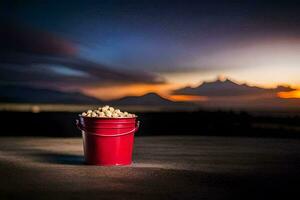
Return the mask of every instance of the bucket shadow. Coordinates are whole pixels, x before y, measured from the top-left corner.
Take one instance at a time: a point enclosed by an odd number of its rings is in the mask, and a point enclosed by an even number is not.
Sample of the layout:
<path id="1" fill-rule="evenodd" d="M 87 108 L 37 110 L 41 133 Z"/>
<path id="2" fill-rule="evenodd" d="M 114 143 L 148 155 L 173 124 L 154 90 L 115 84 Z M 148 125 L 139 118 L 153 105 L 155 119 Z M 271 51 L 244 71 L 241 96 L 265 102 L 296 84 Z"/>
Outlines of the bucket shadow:
<path id="1" fill-rule="evenodd" d="M 58 153 L 39 153 L 34 155 L 38 161 L 45 163 L 59 164 L 68 165 L 84 165 L 84 157 L 79 155 L 74 155 Z"/>

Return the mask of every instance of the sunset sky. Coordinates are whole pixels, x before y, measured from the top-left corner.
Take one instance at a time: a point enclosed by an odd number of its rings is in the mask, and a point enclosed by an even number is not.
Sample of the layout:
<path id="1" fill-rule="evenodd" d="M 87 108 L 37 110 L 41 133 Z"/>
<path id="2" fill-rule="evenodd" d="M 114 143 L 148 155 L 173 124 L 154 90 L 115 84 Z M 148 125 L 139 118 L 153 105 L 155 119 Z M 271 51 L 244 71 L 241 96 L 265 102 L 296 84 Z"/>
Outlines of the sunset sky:
<path id="1" fill-rule="evenodd" d="M 295 88 L 300 88 L 300 23 L 299 4 L 294 1 L 244 1 L 232 3 L 217 1 L 126 1 L 58 1 L 1 1 L 0 12 L 2 27 L 0 42 L 5 44 L 0 47 L 1 58 L 0 67 L 0 84 L 29 85 L 33 87 L 42 87 L 70 91 L 78 90 L 86 94 L 104 99 L 117 98 L 128 95 L 140 95 L 150 92 L 156 92 L 164 96 L 168 96 L 171 90 L 189 85 L 196 86 L 202 82 L 214 80 L 217 76 L 228 77 L 239 82 L 268 88 L 280 85 L 289 85 Z M 300 97 L 300 92 L 282 93 L 280 97 Z"/>

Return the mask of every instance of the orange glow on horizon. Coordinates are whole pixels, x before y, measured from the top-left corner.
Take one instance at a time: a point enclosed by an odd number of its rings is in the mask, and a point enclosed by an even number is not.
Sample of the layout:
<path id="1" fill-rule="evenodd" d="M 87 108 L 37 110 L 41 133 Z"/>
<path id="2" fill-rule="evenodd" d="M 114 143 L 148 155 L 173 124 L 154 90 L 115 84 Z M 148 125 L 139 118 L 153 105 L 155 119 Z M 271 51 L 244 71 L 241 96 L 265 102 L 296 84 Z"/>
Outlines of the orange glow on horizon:
<path id="1" fill-rule="evenodd" d="M 141 96 L 151 92 L 156 93 L 161 96 L 172 101 L 209 101 L 208 97 L 195 95 L 172 95 L 172 91 L 187 86 L 183 83 L 167 83 L 163 84 L 130 84 L 124 85 L 102 86 L 98 86 L 82 88 L 80 91 L 86 95 L 94 97 L 104 101 L 117 99 L 128 96 Z M 287 92 L 281 92 L 277 93 L 277 97 L 284 99 L 295 98 L 300 98 L 300 89 L 296 90 Z M 265 85 L 252 84 L 246 83 L 250 86 L 255 86 L 265 88 L 275 88 L 278 86 L 276 85 L 272 87 Z M 233 78 L 233 81 L 240 85 L 246 82 L 235 81 Z M 280 85 L 286 85 L 285 83 Z M 258 98 L 257 96 L 252 98 Z"/>
<path id="2" fill-rule="evenodd" d="M 175 101 L 207 101 L 208 99 L 209 98 L 204 96 L 188 95 L 171 95 L 167 98 L 170 100 Z"/>
<path id="3" fill-rule="evenodd" d="M 293 98 L 300 98 L 300 90 L 294 90 L 296 91 L 284 92 L 279 92 L 277 95 L 278 97 L 286 99 Z"/>
<path id="4" fill-rule="evenodd" d="M 92 96 L 102 100 L 111 100 L 121 98 L 127 96 L 139 96 L 152 92 L 154 92 L 164 97 L 169 98 L 170 94 L 171 91 L 179 88 L 183 86 L 185 86 L 181 84 L 130 84 L 132 85 L 114 86 L 99 87 L 83 88 L 82 91 L 83 93 L 89 96 Z"/>

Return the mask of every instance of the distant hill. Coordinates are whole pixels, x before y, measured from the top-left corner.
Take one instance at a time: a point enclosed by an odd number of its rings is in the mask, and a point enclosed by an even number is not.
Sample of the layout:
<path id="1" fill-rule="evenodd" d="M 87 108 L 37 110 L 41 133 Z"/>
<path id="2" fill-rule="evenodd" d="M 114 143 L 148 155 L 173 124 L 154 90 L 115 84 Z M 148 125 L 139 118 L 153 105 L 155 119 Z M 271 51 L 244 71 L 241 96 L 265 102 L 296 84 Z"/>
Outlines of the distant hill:
<path id="1" fill-rule="evenodd" d="M 6 85 L 4 86 L 0 86 L 0 100 L 1 102 L 20 103 L 59 103 L 82 104 L 100 104 L 101 102 L 100 100 L 95 98 L 86 96 L 78 92 L 69 93 L 67 92 L 62 92 L 54 90 L 46 89 L 33 88 L 24 86 L 10 86 Z"/>
<path id="2" fill-rule="evenodd" d="M 277 92 L 282 92 L 292 91 L 296 90 L 290 87 L 283 86 L 279 86 L 275 88 L 263 88 L 254 86 L 250 86 L 247 84 L 239 84 L 229 79 L 223 80 L 218 80 L 210 82 L 204 82 L 200 85 L 194 88 L 190 87 L 185 87 L 174 91 L 174 94 L 183 95 L 194 95 L 203 96 L 207 97 L 207 101 L 197 102 L 197 104 L 204 108 L 216 108 L 221 109 L 226 108 L 233 109 L 231 108 L 244 109 L 279 109 L 296 108 L 300 106 L 300 99 L 282 99 L 277 96 Z"/>
<path id="3" fill-rule="evenodd" d="M 246 84 L 239 84 L 227 79 L 223 81 L 218 79 L 218 80 L 210 82 L 204 82 L 200 85 L 197 87 L 191 88 L 193 87 L 185 87 L 174 91 L 174 94 L 187 95 L 195 95 L 213 97 L 239 96 L 246 95 L 253 95 L 272 94 L 283 91 L 292 91 L 293 89 L 289 87 L 281 86 L 276 87 L 278 88 L 271 89 L 267 89 L 254 86 L 250 86 Z"/>
<path id="4" fill-rule="evenodd" d="M 109 102 L 110 104 L 115 105 L 129 105 L 148 106 L 190 106 L 194 105 L 192 103 L 184 102 L 175 102 L 162 97 L 159 95 L 155 93 L 147 93 L 147 94 L 140 96 L 130 96 L 124 97 L 120 99 Z"/>

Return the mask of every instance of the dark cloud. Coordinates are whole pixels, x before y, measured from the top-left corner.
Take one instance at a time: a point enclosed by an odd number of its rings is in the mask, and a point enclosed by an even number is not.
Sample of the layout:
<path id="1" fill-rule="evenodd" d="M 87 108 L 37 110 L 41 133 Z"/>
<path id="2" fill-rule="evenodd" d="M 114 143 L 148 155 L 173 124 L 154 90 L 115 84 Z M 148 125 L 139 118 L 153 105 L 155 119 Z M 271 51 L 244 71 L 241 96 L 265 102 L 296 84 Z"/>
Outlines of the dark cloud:
<path id="1" fill-rule="evenodd" d="M 3 25 L 0 34 L 0 78 L 2 84 L 24 84 L 43 87 L 44 86 L 50 87 L 89 86 L 93 85 L 114 84 L 139 83 L 161 83 L 165 81 L 158 76 L 153 74 L 136 71 L 114 70 L 106 66 L 78 57 L 77 52 L 76 44 L 50 33 L 35 30 L 29 27 L 25 28 L 22 26 L 15 26 Z"/>
<path id="2" fill-rule="evenodd" d="M 40 83 L 38 84 L 47 83 L 52 83 L 52 85 L 58 84 L 68 86 L 69 84 L 85 86 L 86 85 L 131 83 L 164 83 L 163 79 L 153 74 L 142 72 L 133 72 L 118 70 L 118 71 L 110 69 L 100 64 L 78 58 L 62 57 L 34 56 L 30 55 L 16 55 L 0 56 L 0 70 L 1 72 L 0 76 L 2 81 L 11 82 L 18 82 L 23 83 L 30 82 L 31 84 Z M 52 67 L 65 68 L 76 70 L 85 74 L 85 76 L 77 76 L 55 73 L 52 69 Z"/>
<path id="3" fill-rule="evenodd" d="M 45 54 L 53 56 L 72 56 L 76 55 L 77 50 L 76 45 L 63 38 L 53 34 L 43 31 L 38 30 L 31 27 L 27 27 L 22 25 L 18 25 L 11 23 L 2 23 L 0 31 L 0 51 L 7 53 L 26 53 L 41 54 Z"/>

